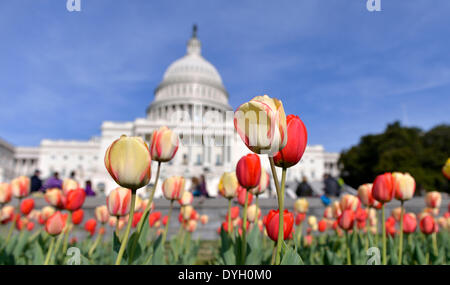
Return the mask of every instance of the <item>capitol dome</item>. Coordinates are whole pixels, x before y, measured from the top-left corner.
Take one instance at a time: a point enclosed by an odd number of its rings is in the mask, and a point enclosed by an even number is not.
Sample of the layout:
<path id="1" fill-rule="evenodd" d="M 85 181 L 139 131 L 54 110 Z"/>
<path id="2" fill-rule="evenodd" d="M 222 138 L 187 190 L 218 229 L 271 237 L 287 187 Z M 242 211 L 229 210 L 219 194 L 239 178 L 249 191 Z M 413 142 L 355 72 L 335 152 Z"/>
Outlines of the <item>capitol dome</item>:
<path id="1" fill-rule="evenodd" d="M 201 44 L 197 36 L 197 28 L 194 26 L 192 37 L 188 40 L 186 55 L 170 64 L 163 76 L 163 80 L 155 90 L 155 98 L 147 110 L 147 117 L 150 119 L 163 119 L 169 115 L 172 111 L 179 110 L 189 111 L 192 116 L 193 106 L 202 105 L 205 110 L 212 110 L 225 113 L 226 111 L 231 110 L 228 100 L 228 94 L 223 84 L 221 76 L 215 67 L 201 55 Z"/>

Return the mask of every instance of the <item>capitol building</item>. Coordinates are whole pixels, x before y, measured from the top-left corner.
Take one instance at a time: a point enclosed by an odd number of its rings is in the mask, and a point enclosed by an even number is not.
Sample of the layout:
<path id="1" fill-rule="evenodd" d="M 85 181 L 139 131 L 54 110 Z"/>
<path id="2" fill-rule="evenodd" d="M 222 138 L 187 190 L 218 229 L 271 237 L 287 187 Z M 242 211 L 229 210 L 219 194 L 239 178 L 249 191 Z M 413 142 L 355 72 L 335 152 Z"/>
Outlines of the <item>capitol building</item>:
<path id="1" fill-rule="evenodd" d="M 217 187 L 221 174 L 225 171 L 232 171 L 240 157 L 250 152 L 235 131 L 233 124 L 233 110 L 228 101 L 229 96 L 218 70 L 202 56 L 202 47 L 195 28 L 187 44 L 186 54 L 169 65 L 164 74 L 161 82 L 154 91 L 154 99 L 145 110 L 145 115 L 129 122 L 121 122 L 103 121 L 100 134 L 87 141 L 43 139 L 38 147 L 13 146 L 0 138 L 0 182 L 6 182 L 18 175 L 32 175 L 35 169 L 41 170 L 41 179 L 47 179 L 57 170 L 62 178 L 68 177 L 73 170 L 76 174 L 75 178 L 84 186 L 85 181 L 90 180 L 95 191 L 107 193 L 117 186 L 104 167 L 104 154 L 109 145 L 123 134 L 130 136 L 140 136 L 148 143 L 153 131 L 163 125 L 175 130 L 180 139 L 180 146 L 173 160 L 161 166 L 161 181 L 170 175 L 181 175 L 187 178 L 189 188 L 191 177 L 205 176 L 209 193 L 213 196 L 217 195 Z M 322 145 L 308 145 L 300 163 L 289 169 L 287 181 L 291 183 L 301 180 L 304 175 L 309 181 L 321 181 L 324 174 L 338 175 L 338 160 L 339 154 L 326 152 Z M 270 173 L 268 159 L 263 155 L 261 160 L 264 168 Z M 152 184 L 157 168 L 157 163 L 152 163 Z M 262 94 L 250 94 L 248 98 L 241 98 L 245 101 Z M 155 196 L 161 196 L 160 183 Z M 141 194 L 145 196 L 148 189 L 140 189 Z"/>

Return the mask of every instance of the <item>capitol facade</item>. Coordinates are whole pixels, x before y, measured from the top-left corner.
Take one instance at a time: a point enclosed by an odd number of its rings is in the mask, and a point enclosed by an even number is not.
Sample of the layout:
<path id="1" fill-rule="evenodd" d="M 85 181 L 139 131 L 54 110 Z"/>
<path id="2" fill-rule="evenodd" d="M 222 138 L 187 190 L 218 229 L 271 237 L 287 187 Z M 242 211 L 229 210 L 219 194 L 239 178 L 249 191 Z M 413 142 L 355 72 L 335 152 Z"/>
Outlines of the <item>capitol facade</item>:
<path id="1" fill-rule="evenodd" d="M 186 176 L 188 188 L 192 177 L 205 176 L 209 193 L 213 196 L 217 195 L 217 186 L 222 172 L 234 170 L 237 162 L 242 156 L 250 152 L 233 129 L 233 110 L 228 101 L 228 93 L 216 68 L 201 55 L 201 44 L 194 29 L 192 37 L 188 40 L 186 54 L 169 65 L 154 93 L 154 99 L 146 109 L 146 116 L 129 122 L 120 122 L 104 121 L 101 126 L 101 134 L 87 141 L 50 140 L 44 138 L 38 147 L 16 147 L 0 139 L 0 182 L 8 181 L 18 175 L 30 175 L 38 168 L 41 172 L 41 178 L 45 179 L 57 170 L 62 178 L 68 177 L 73 170 L 76 174 L 75 178 L 84 186 L 84 181 L 91 180 L 95 191 L 103 191 L 107 193 L 117 186 L 105 169 L 103 160 L 106 149 L 112 142 L 123 134 L 130 136 L 141 136 L 148 144 L 152 132 L 164 124 L 175 131 L 180 137 L 180 146 L 173 160 L 161 166 L 161 179 L 174 175 Z M 325 173 L 338 175 L 338 154 L 326 152 L 322 145 L 308 145 L 301 162 L 288 171 L 287 183 L 301 180 L 304 175 L 310 181 L 320 181 Z M 264 168 L 270 173 L 268 159 L 261 159 Z M 140 189 L 141 194 L 145 196 L 148 189 Z M 160 183 L 155 196 L 161 195 Z M 156 162 L 152 166 L 152 173 L 156 172 Z M 249 100 L 254 96 L 242 100 Z"/>

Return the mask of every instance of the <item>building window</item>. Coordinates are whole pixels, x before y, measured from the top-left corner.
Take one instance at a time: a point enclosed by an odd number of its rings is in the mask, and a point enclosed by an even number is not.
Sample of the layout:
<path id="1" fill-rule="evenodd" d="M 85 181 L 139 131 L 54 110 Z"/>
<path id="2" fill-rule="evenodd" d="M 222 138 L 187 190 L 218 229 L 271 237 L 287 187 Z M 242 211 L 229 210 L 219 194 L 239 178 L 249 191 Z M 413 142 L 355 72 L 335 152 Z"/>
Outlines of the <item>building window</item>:
<path id="1" fill-rule="evenodd" d="M 187 165 L 188 163 L 188 159 L 187 154 L 183 154 L 183 165 Z"/>
<path id="2" fill-rule="evenodd" d="M 222 165 L 222 161 L 221 156 L 219 153 L 216 157 L 216 163 L 217 167 L 218 165 Z"/>
<path id="3" fill-rule="evenodd" d="M 79 158 L 79 160 L 83 160 L 83 156 L 80 155 Z"/>
<path id="4" fill-rule="evenodd" d="M 69 159 L 68 158 L 66 154 L 63 158 L 65 160 Z"/>
<path id="5" fill-rule="evenodd" d="M 200 154 L 198 154 L 197 157 L 196 165 L 201 165 L 202 163 L 202 155 Z"/>

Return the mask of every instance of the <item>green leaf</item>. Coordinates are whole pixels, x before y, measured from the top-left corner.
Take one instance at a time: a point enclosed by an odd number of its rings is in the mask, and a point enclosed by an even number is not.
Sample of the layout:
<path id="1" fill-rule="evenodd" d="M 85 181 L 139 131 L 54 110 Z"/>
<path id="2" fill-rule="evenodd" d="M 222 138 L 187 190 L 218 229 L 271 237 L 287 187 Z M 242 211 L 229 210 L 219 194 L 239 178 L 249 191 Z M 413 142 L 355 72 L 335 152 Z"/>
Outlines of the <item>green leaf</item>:
<path id="1" fill-rule="evenodd" d="M 302 265 L 304 264 L 303 261 L 299 255 L 298 256 L 297 250 L 292 248 L 293 247 L 287 247 L 287 245 L 284 251 L 284 254 L 281 261 L 281 265 Z"/>
<path id="2" fill-rule="evenodd" d="M 32 264 L 35 265 L 43 265 L 44 261 L 44 257 L 45 258 L 41 247 L 39 243 L 37 242 L 35 242 L 34 245 L 33 255 L 33 259 Z"/>
<path id="3" fill-rule="evenodd" d="M 155 242 L 154 245 L 153 249 L 152 264 L 155 265 L 163 265 L 164 263 L 164 246 L 162 243 L 162 235 L 159 235 L 159 236 Z"/>
<path id="4" fill-rule="evenodd" d="M 415 252 L 415 257 L 418 262 L 420 265 L 424 265 L 427 264 L 426 259 L 418 243 L 416 243 Z"/>

